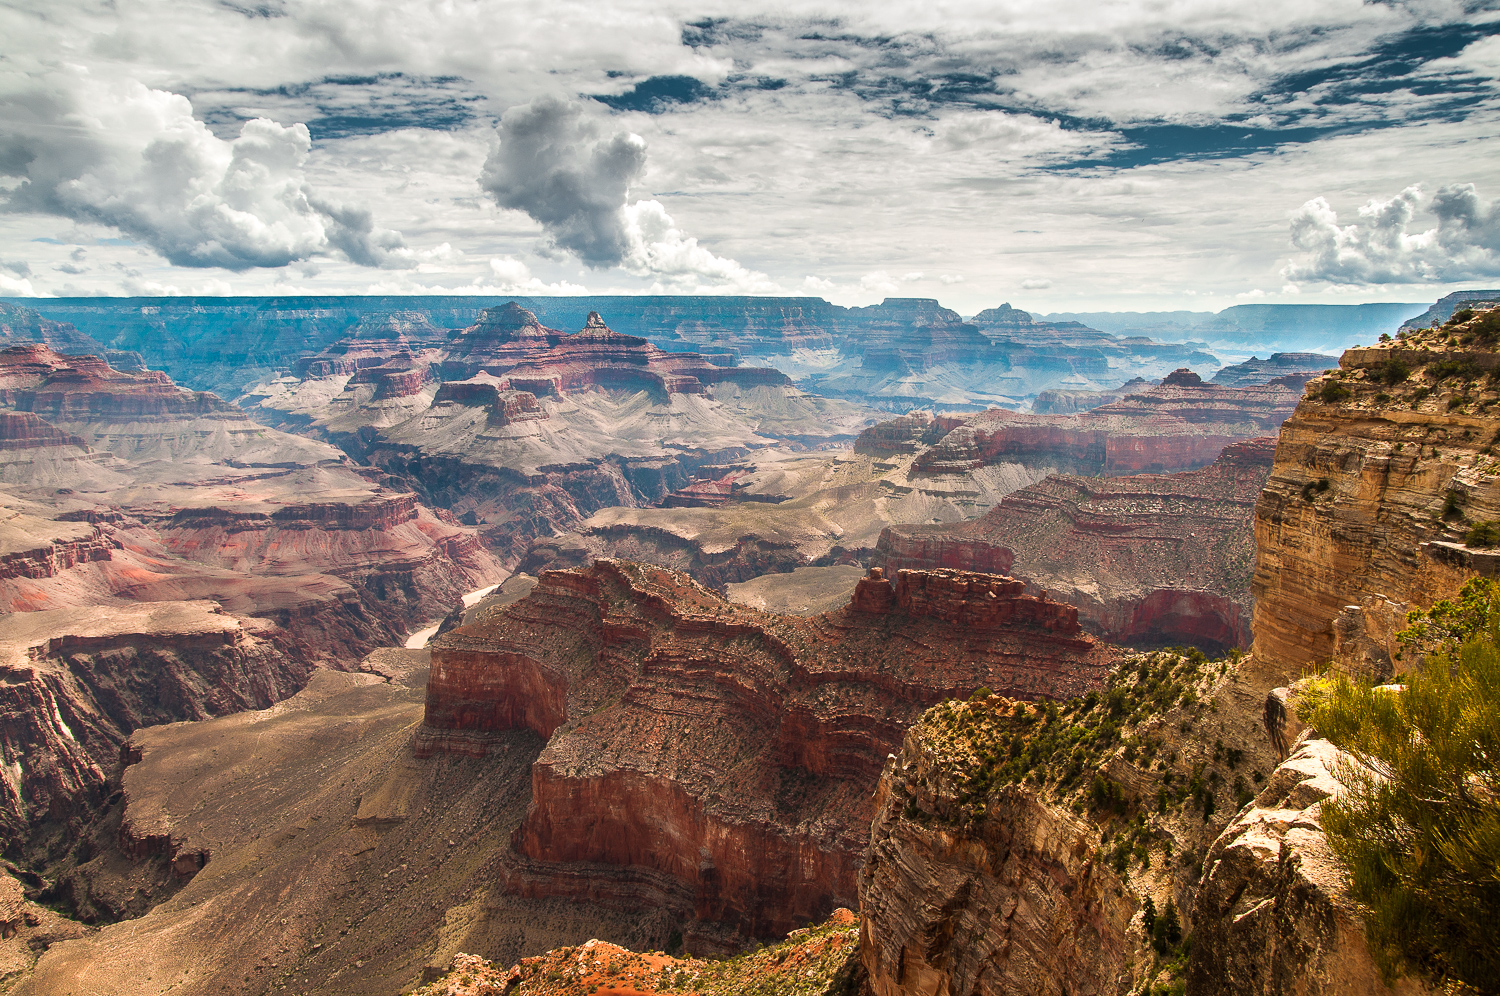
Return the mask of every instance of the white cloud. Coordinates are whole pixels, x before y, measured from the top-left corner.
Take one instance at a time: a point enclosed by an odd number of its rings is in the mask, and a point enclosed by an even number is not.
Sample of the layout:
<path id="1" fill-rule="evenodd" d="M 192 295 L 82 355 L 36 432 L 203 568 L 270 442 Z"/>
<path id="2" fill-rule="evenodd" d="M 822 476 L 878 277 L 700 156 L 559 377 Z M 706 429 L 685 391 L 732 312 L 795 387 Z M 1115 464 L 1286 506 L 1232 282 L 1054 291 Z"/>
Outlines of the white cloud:
<path id="1" fill-rule="evenodd" d="M 304 125 L 284 126 L 262 118 L 245 123 L 234 141 L 221 140 L 196 118 L 187 98 L 128 79 L 105 83 L 80 68 L 29 78 L 0 92 L 0 174 L 21 181 L 10 190 L 6 205 L 10 211 L 45 213 L 109 226 L 154 249 L 176 266 L 244 269 L 281 266 L 314 256 L 337 254 L 365 266 L 408 266 L 400 234 L 376 228 L 369 210 L 342 204 L 308 186 L 303 171 L 311 141 Z"/>
<path id="2" fill-rule="evenodd" d="M 863 275 L 859 281 L 859 289 L 867 294 L 876 293 L 887 295 L 896 293 L 900 290 L 899 285 L 887 271 L 878 270 Z"/>
<path id="3" fill-rule="evenodd" d="M 9 296 L 38 296 L 38 293 L 28 278 L 14 276 L 0 271 L 0 293 Z"/>
<path id="4" fill-rule="evenodd" d="M 1372 199 L 1358 210 L 1359 221 L 1341 227 L 1336 211 L 1323 196 L 1307 201 L 1291 218 L 1291 241 L 1304 255 L 1285 266 L 1284 275 L 1292 281 L 1320 281 L 1338 284 L 1373 284 L 1453 281 L 1500 276 L 1500 201 L 1484 201 L 1473 184 L 1453 184 L 1439 188 L 1431 198 L 1424 198 L 1420 185 L 1411 185 L 1387 200 Z M 1408 230 L 1419 213 L 1431 214 L 1437 224 L 1414 233 Z"/>
<path id="5" fill-rule="evenodd" d="M 939 278 L 940 282 L 946 285 L 952 285 L 964 282 L 965 278 L 962 274 L 942 274 Z"/>
<path id="6" fill-rule="evenodd" d="M 1022 281 L 1021 287 L 1028 290 L 1045 289 L 1052 287 L 1052 283 L 1049 279 L 1041 278 L 1029 278 Z"/>
<path id="7" fill-rule="evenodd" d="M 486 286 L 499 293 L 533 295 L 570 295 L 588 293 L 585 287 L 564 281 L 547 283 L 534 276 L 525 262 L 512 258 L 490 258 L 489 267 L 493 275 L 493 282 Z"/>

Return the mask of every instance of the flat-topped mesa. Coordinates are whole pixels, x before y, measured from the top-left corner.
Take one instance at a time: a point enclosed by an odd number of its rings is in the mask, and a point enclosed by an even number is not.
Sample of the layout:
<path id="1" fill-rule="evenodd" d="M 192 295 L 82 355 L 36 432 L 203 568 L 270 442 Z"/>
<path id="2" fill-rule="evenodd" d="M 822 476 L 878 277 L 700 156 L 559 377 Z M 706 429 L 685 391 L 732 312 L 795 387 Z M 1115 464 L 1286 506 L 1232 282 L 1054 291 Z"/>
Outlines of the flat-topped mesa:
<path id="1" fill-rule="evenodd" d="M 488 409 L 487 425 L 496 428 L 525 422 L 546 420 L 550 415 L 538 402 L 533 393 L 505 388 L 502 381 L 482 373 L 469 380 L 444 382 L 438 389 L 433 401 L 434 406 L 445 403 L 457 404 L 472 407 L 483 407 Z"/>
<path id="2" fill-rule="evenodd" d="M 884 577 L 883 568 L 873 567 L 858 583 L 850 605 L 855 611 L 880 614 L 899 612 L 912 617 L 928 618 L 968 629 L 984 629 L 1014 627 L 1037 627 L 1067 637 L 1081 633 L 1077 608 L 1042 596 L 1027 595 L 1025 581 L 993 574 L 943 568 L 927 570 L 900 570 L 894 588 Z"/>
<path id="3" fill-rule="evenodd" d="M 1500 310 L 1459 311 L 1442 327 L 1400 333 L 1396 339 L 1345 351 L 1337 370 L 1309 382 L 1295 413 L 1282 428 L 1274 468 L 1256 506 L 1257 557 L 1254 577 L 1256 658 L 1291 679 L 1333 657 L 1384 678 L 1397 666 L 1389 635 L 1404 626 L 1405 612 L 1455 595 L 1468 577 L 1500 573 L 1495 536 L 1500 517 L 1500 469 L 1492 452 L 1500 431 L 1500 385 L 1485 372 L 1500 370 Z"/>
<path id="4" fill-rule="evenodd" d="M 852 897 L 882 762 L 925 706 L 987 686 L 1023 698 L 1079 694 L 1095 687 L 1120 653 L 1077 632 L 1066 607 L 1021 595 L 1005 579 L 955 574 L 903 577 L 906 607 L 878 571 L 860 587 L 851 606 L 817 617 L 784 616 L 736 606 L 682 574 L 643 565 L 602 559 L 585 568 L 543 572 L 529 597 L 436 640 L 418 751 L 484 754 L 496 731 L 526 727 L 550 739 L 532 769 L 533 803 L 506 859 L 506 889 L 530 896 L 582 896 L 624 908 L 664 905 L 692 921 L 686 931 L 696 947 L 727 948 L 816 919 Z"/>
<path id="5" fill-rule="evenodd" d="M 939 415 L 923 410 L 918 410 L 888 421 L 881 422 L 862 431 L 855 440 L 854 447 L 856 453 L 884 456 L 914 453 L 922 446 L 935 444 L 947 433 L 966 421 L 963 416 Z"/>
<path id="6" fill-rule="evenodd" d="M 372 400 L 378 401 L 415 395 L 425 386 L 434 382 L 430 364 L 414 357 L 409 353 L 404 352 L 385 358 L 381 365 L 360 367 L 350 378 L 349 385 L 370 384 L 375 385 L 375 392 Z"/>
<path id="7" fill-rule="evenodd" d="M 941 569 L 929 571 L 902 570 L 897 573 L 896 598 L 898 607 L 908 615 L 928 617 L 967 628 L 994 628 L 1018 626 L 1036 626 L 1064 636 L 1075 636 L 1081 632 L 1077 607 L 1025 593 L 1026 582 L 1006 577 L 956 570 Z"/>

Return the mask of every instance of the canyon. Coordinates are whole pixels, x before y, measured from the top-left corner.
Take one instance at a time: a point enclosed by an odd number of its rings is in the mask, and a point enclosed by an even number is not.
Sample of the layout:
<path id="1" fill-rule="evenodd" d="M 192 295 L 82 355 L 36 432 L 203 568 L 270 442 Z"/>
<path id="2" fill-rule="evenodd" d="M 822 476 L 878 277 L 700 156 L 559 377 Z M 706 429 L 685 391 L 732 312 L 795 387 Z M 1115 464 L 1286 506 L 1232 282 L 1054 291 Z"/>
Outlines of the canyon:
<path id="1" fill-rule="evenodd" d="M 1082 624 L 1103 639 L 1132 646 L 1182 644 L 1217 652 L 1249 646 L 1251 614 L 1250 582 L 1255 556 L 1253 525 L 1256 501 L 1272 468 L 1275 441 L 1263 438 L 1231 444 L 1206 468 L 1174 474 L 1146 474 L 1103 478 L 1057 474 L 1008 495 L 982 517 L 953 524 L 888 526 L 877 542 L 877 559 L 889 570 L 959 568 L 1012 576 L 1025 581 L 1029 589 L 1078 607 Z"/>
<path id="2" fill-rule="evenodd" d="M 74 323 L 111 350 L 136 351 L 179 382 L 233 399 L 258 383 L 283 375 L 367 322 L 380 325 L 393 312 L 445 333 L 472 326 L 484 309 L 513 301 L 552 328 L 579 329 L 591 310 L 607 316 L 615 328 L 668 350 L 734 354 L 743 363 L 779 368 L 808 391 L 858 391 L 849 399 L 894 413 L 935 404 L 979 406 L 1023 400 L 1043 390 L 1108 390 L 1137 376 L 1155 380 L 1176 367 L 1189 366 L 1205 375 L 1222 365 L 1221 353 L 1238 359 L 1254 349 L 1337 351 L 1361 339 L 1371 327 L 1394 327 L 1418 306 L 1243 306 L 1181 322 L 1153 322 L 1125 315 L 1036 316 L 1008 305 L 987 309 L 965 322 L 933 300 L 895 298 L 865 308 L 843 308 L 819 298 L 633 296 L 580 298 L 371 295 L 366 297 L 202 297 L 117 299 L 73 298 L 15 300 L 55 321 Z"/>
<path id="3" fill-rule="evenodd" d="M 332 446 L 263 427 L 210 393 L 182 390 L 160 371 L 116 369 L 95 355 L 69 356 L 32 342 L 0 350 L 0 612 L 14 648 L 0 746 L 8 767 L 0 824 L 6 854 L 54 858 L 93 813 L 120 747 L 138 727 L 265 707 L 298 691 L 314 667 L 345 667 L 430 619 L 442 618 L 461 594 L 505 573 L 472 530 L 419 504 L 414 494 L 384 487 Z"/>
<path id="4" fill-rule="evenodd" d="M 1297 404 L 1299 389 L 1279 381 L 1248 388 L 1220 388 L 1185 370 L 1172 373 L 1161 384 L 1077 415 L 1036 415 L 992 409 L 972 415 L 918 411 L 869 427 L 854 440 L 852 451 L 829 456 L 762 452 L 728 465 L 703 469 L 697 492 L 678 491 L 657 508 L 605 508 L 574 526 L 571 532 L 533 540 L 519 569 L 577 566 L 599 557 L 625 558 L 685 571 L 712 587 L 745 582 L 761 575 L 810 567 L 876 562 L 884 533 L 909 527 L 963 530 L 982 528 L 964 524 L 1020 494 L 1030 494 L 1067 474 L 1125 480 L 1139 471 L 1190 471 L 1210 465 L 1230 446 L 1235 467 L 1258 458 L 1238 444 L 1276 430 Z M 1175 560 L 1188 573 L 1218 558 L 1221 576 L 1248 566 L 1252 540 L 1239 512 L 1227 507 L 1166 527 L 1206 552 Z M 1160 509 L 1204 508 L 1204 499 L 1252 501 L 1257 481 L 1230 469 L 1204 478 L 1187 478 Z M 1198 634 L 1211 645 L 1238 646 L 1249 634 L 1233 599 L 1247 605 L 1240 581 L 1212 581 L 1202 611 L 1222 617 L 1225 624 Z M 1093 624 L 1108 624 L 1115 638 L 1153 639 L 1147 621 L 1134 628 L 1116 618 L 1130 607 L 1104 608 L 1101 593 L 1086 609 Z M 1146 477 L 1118 489 L 1144 493 L 1168 484 L 1165 478 Z M 1154 613 L 1159 619 L 1174 614 L 1172 598 L 1164 592 Z M 1134 574 L 1148 559 L 1139 550 L 1123 574 Z M 994 561 L 975 560 L 969 568 L 1007 572 Z M 1122 534 L 1116 547 L 1128 550 L 1134 541 Z M 1237 594 L 1216 590 L 1227 583 Z"/>
<path id="5" fill-rule="evenodd" d="M 731 333 L 806 357 L 842 340 L 781 301 L 738 330 L 668 309 L 676 350 L 586 315 L 567 333 L 516 303 L 482 312 L 456 331 L 423 309 L 362 314 L 230 405 L 155 372 L 29 345 L 0 354 L 0 633 L 9 658 L 1 776 L 16 931 L 0 940 L 19 992 L 138 992 L 142 978 L 187 992 L 447 992 L 476 972 L 540 995 L 569 979 L 630 977 L 641 993 L 695 991 L 736 977 L 684 952 L 730 954 L 793 933 L 753 970 L 877 993 L 1128 992 L 1188 982 L 1203 992 L 1371 991 L 1373 966 L 1318 825 L 1318 801 L 1338 793 L 1335 751 L 1295 719 L 1296 677 L 1325 660 L 1387 677 L 1397 619 L 1490 568 L 1492 357 L 1484 315 L 1344 353 L 1338 372 L 1316 376 L 1322 356 L 1249 361 L 1215 384 L 1184 368 L 1105 391 L 1059 386 L 1052 411 L 915 412 L 881 422 L 877 406 L 812 396 L 724 339 Z M 1022 333 L 1085 346 L 1093 332 L 999 307 L 968 321 L 899 299 L 858 317 L 870 370 L 907 385 Z M 1169 907 L 1194 946 L 1154 938 L 1150 921 Z M 425 649 L 381 649 L 447 617 Z M 1181 642 L 1230 653 L 1124 649 Z"/>
<path id="6" fill-rule="evenodd" d="M 532 805 L 513 838 L 515 854 L 506 887 L 528 896 L 569 896 L 631 907 L 665 906 L 683 920 L 682 935 L 694 949 L 735 949 L 747 939 L 779 934 L 855 901 L 855 871 L 868 829 L 869 799 L 883 756 L 898 744 L 902 729 L 932 703 L 985 685 L 1030 698 L 1091 689 L 1119 652 L 1082 634 L 1073 608 L 1023 593 L 1022 584 L 965 572 L 902 572 L 893 586 L 877 569 L 861 581 L 844 609 L 810 618 L 763 613 L 735 605 L 682 575 L 642 565 L 602 560 L 582 569 L 544 572 L 528 598 L 436 639 L 418 753 L 486 754 L 488 737 L 524 727 L 548 740 L 532 769 Z"/>
<path id="7" fill-rule="evenodd" d="M 602 508 L 651 505 L 690 483 L 698 467 L 725 463 L 779 443 L 814 448 L 849 440 L 876 418 L 871 409 L 807 394 L 774 369 L 729 365 L 732 356 L 663 351 L 643 338 L 614 332 L 593 312 L 580 332 L 570 334 L 543 327 L 534 314 L 513 303 L 484 311 L 478 322 L 425 351 L 393 323 L 352 337 L 305 361 L 301 377 L 289 374 L 257 388 L 241 400 L 260 420 L 326 439 L 478 528 L 489 546 L 513 567 L 533 538 L 561 533 Z M 389 351 L 367 352 L 377 340 Z"/>

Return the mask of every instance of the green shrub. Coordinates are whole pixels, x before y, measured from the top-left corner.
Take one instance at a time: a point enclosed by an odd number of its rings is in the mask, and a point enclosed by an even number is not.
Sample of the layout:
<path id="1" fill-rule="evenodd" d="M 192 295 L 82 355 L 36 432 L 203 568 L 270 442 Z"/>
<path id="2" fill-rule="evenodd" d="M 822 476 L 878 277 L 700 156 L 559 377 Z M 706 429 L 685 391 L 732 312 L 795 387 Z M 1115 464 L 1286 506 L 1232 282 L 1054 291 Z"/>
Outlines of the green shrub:
<path id="1" fill-rule="evenodd" d="M 1500 523 L 1491 521 L 1477 523 L 1471 527 L 1465 537 L 1465 545 L 1474 548 L 1489 548 L 1500 544 Z"/>
<path id="2" fill-rule="evenodd" d="M 1317 396 L 1324 403 L 1334 403 L 1345 400 L 1351 396 L 1351 392 L 1344 386 L 1333 380 L 1328 380 L 1321 386 Z"/>
<path id="3" fill-rule="evenodd" d="M 1394 385 L 1404 382 L 1410 377 L 1411 369 L 1408 365 L 1394 358 L 1389 358 L 1371 369 L 1371 377 L 1378 382 L 1388 385 Z"/>
<path id="4" fill-rule="evenodd" d="M 1364 906 L 1369 947 L 1388 982 L 1400 974 L 1420 974 L 1440 982 L 1457 982 L 1484 993 L 1500 993 L 1500 946 L 1495 943 L 1495 925 L 1500 922 L 1500 728 L 1500 604 L 1493 581 L 1467 584 L 1458 603 L 1444 601 L 1426 613 L 1413 613 L 1414 626 L 1401 635 L 1404 647 L 1421 646 L 1428 651 L 1420 669 L 1406 674 L 1403 688 L 1375 688 L 1338 676 L 1316 698 L 1309 717 L 1314 727 L 1349 756 L 1336 771 L 1348 794 L 1322 803 L 1322 820 L 1329 844 L 1345 865 L 1352 897 Z"/>

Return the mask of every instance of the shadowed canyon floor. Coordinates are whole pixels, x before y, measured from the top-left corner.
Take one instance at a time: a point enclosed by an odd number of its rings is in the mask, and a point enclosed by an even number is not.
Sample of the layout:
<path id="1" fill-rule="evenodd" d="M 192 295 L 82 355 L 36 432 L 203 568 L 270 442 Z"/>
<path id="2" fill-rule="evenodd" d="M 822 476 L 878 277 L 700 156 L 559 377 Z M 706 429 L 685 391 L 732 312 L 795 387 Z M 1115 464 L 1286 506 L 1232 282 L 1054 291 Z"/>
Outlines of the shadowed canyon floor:
<path id="1" fill-rule="evenodd" d="M 563 900 L 524 899 L 500 894 L 495 868 L 530 801 L 530 766 L 544 742 L 525 729 L 496 737 L 484 761 L 445 755 L 416 760 L 410 746 L 423 709 L 426 652 L 390 650 L 373 654 L 361 673 L 318 672 L 306 690 L 272 708 L 200 723 L 158 726 L 134 735 L 120 801 L 92 839 L 99 853 L 66 874 L 67 887 L 96 907 L 154 906 L 140 918 L 90 929 L 81 939 L 51 946 L 14 992 L 27 994 L 254 993 L 392 993 L 420 982 L 425 965 L 446 966 L 459 949 L 504 961 L 601 934 L 641 948 L 666 944 L 665 917 L 625 916 Z"/>

